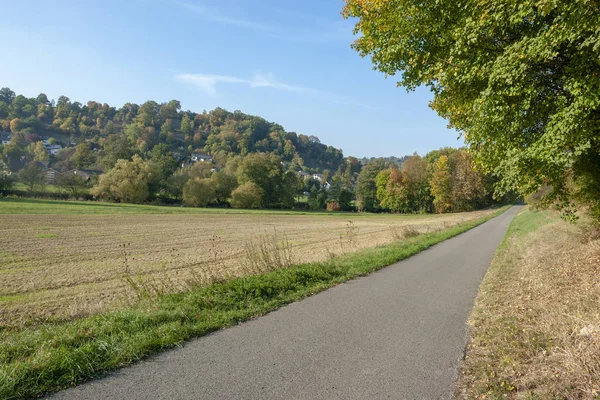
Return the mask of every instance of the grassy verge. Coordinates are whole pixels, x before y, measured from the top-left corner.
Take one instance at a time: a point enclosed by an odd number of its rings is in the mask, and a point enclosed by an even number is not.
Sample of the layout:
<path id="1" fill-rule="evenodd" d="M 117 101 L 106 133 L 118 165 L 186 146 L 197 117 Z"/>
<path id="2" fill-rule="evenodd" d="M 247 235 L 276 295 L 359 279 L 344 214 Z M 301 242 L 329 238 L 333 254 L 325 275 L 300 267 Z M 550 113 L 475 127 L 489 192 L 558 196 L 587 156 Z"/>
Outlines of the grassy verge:
<path id="1" fill-rule="evenodd" d="M 60 193 L 65 191 L 63 190 L 57 186 L 52 184 L 47 184 L 43 186 L 43 191 L 50 193 Z M 26 191 L 30 188 L 26 185 L 21 182 L 15 182 L 11 189 L 15 190 Z M 88 188 L 82 188 L 80 191 L 81 194 L 88 194 L 89 190 Z"/>
<path id="2" fill-rule="evenodd" d="M 89 201 L 74 201 L 15 198 L 10 197 L 4 198 L 0 197 L 0 214 L 34 214 L 73 215 L 85 214 L 90 215 L 94 214 L 101 215 L 124 214 L 240 214 L 297 215 L 324 215 L 345 217 L 349 215 L 358 216 L 365 215 L 374 216 L 377 214 L 367 214 L 340 212 L 279 210 L 271 209 L 259 210 L 216 208 L 199 208 L 175 206 L 146 205 Z M 405 218 L 420 218 L 418 214 L 401 215 Z"/>
<path id="3" fill-rule="evenodd" d="M 10 399 L 36 396 L 71 386 L 170 347 L 178 345 L 185 341 L 266 313 L 337 284 L 372 272 L 417 253 L 431 246 L 468 230 L 506 211 L 506 207 L 487 217 L 471 221 L 437 232 L 418 236 L 386 246 L 366 250 L 332 259 L 326 262 L 301 265 L 289 268 L 200 287 L 185 293 L 158 296 L 150 301 L 141 301 L 130 308 L 60 324 L 52 324 L 29 330 L 2 332 L 2 345 L 0 349 L 0 398 Z"/>
<path id="4" fill-rule="evenodd" d="M 95 201 L 83 201 L 53 200 L 26 198 L 0 197 L 0 214 L 61 215 L 103 215 L 126 214 L 174 214 L 197 215 L 215 214 L 274 215 L 291 215 L 330 216 L 344 218 L 349 216 L 358 217 L 376 217 L 387 218 L 392 214 L 386 213 L 329 212 L 322 210 L 257 209 L 207 208 L 185 207 L 178 205 L 171 206 L 161 205 L 113 203 Z M 393 214 L 399 218 L 412 219 L 419 219 L 426 215 L 431 218 L 442 218 L 449 214 Z"/>
<path id="5" fill-rule="evenodd" d="M 600 241 L 585 230 L 585 225 L 575 226 L 562 221 L 556 213 L 551 211 L 538 212 L 526 210 L 513 220 L 485 278 L 469 321 L 471 340 L 458 383 L 458 397 L 468 399 L 599 399 L 600 394 Z"/>

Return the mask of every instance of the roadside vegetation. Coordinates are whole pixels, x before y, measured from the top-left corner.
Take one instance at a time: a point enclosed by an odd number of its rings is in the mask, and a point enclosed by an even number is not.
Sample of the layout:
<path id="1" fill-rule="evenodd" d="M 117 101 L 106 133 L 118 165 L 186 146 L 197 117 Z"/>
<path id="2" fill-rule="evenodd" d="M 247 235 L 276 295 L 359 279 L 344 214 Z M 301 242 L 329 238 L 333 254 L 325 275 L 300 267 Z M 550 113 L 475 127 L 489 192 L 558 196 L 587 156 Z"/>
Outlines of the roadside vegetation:
<path id="1" fill-rule="evenodd" d="M 458 383 L 459 397 L 466 399 L 587 399 L 600 398 L 600 234 L 585 220 L 576 225 L 565 222 L 556 211 L 542 211 L 524 210 L 513 221 L 504 240 L 497 253 L 481 288 L 469 322 L 471 339 Z"/>
<path id="2" fill-rule="evenodd" d="M 478 219 L 472 220 L 435 232 L 416 235 L 409 229 L 406 238 L 387 245 L 337 256 L 324 261 L 291 266 L 285 238 L 278 237 L 276 243 L 267 237 L 247 247 L 245 251 L 251 254 L 247 267 L 250 275 L 228 280 L 217 278 L 207 285 L 192 279 L 188 282 L 192 288 L 182 293 L 166 293 L 161 290 L 170 286 L 169 279 L 141 280 L 125 273 L 124 278 L 139 296 L 137 302 L 123 309 L 65 322 L 58 322 L 22 328 L 1 329 L 2 345 L 0 349 L 0 397 L 8 399 L 39 396 L 44 393 L 68 387 L 97 376 L 109 370 L 129 364 L 156 352 L 177 345 L 190 338 L 200 336 L 262 314 L 332 286 L 382 268 L 483 223 L 507 209 L 503 208 Z M 351 247 L 355 228 L 348 226 L 346 242 Z"/>

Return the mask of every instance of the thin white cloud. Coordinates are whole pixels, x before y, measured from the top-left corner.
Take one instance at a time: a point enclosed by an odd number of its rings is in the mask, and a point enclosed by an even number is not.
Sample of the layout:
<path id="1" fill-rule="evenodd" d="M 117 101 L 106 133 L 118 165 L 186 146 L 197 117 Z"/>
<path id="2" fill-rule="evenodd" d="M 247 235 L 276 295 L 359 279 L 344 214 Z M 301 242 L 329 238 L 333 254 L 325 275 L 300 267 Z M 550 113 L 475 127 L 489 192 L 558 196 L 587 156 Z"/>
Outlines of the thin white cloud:
<path id="1" fill-rule="evenodd" d="M 299 14 L 296 10 L 292 11 L 282 8 L 273 10 L 286 18 L 275 25 L 253 20 L 248 18 L 231 16 L 231 10 L 223 10 L 213 7 L 207 7 L 206 4 L 191 2 L 191 0 L 167 0 L 191 12 L 206 20 L 228 25 L 260 31 L 274 39 L 284 40 L 303 43 L 321 43 L 344 41 L 349 44 L 354 40 L 353 31 L 354 24 L 350 21 L 342 20 L 334 20 L 323 18 L 318 15 L 306 14 Z M 244 10 L 238 10 L 238 14 L 244 14 Z M 293 20 L 293 24 L 285 23 Z"/>
<path id="2" fill-rule="evenodd" d="M 175 79 L 181 82 L 193 85 L 205 94 L 212 95 L 216 95 L 217 91 L 217 85 L 222 83 L 239 84 L 243 84 L 253 88 L 270 88 L 287 91 L 296 92 L 312 92 L 316 91 L 313 89 L 287 84 L 278 80 L 271 74 L 255 74 L 252 79 L 245 79 L 237 77 L 220 75 L 184 73 L 175 75 Z"/>
<path id="3" fill-rule="evenodd" d="M 239 27 L 272 32 L 276 31 L 275 27 L 255 21 L 239 18 L 234 18 L 222 15 L 217 10 L 196 4 L 178 0 L 173 0 L 174 3 L 193 12 L 206 19 L 225 24 Z"/>
<path id="4" fill-rule="evenodd" d="M 174 77 L 178 81 L 194 85 L 204 93 L 210 95 L 216 95 L 216 87 L 217 83 L 221 82 L 232 83 L 243 83 L 244 81 L 240 79 L 233 77 L 216 75 L 196 74 L 179 74 Z"/>
<path id="5" fill-rule="evenodd" d="M 277 80 L 271 73 L 267 74 L 261 74 L 257 73 L 250 82 L 250 86 L 258 88 L 265 87 L 295 92 L 315 92 L 315 90 L 309 88 L 287 84 Z"/>
<path id="6" fill-rule="evenodd" d="M 381 109 L 386 108 L 380 106 L 376 107 L 363 103 L 352 97 L 336 94 L 329 92 L 306 87 L 292 85 L 279 81 L 270 73 L 265 74 L 257 73 L 250 79 L 246 79 L 232 76 L 194 73 L 183 73 L 175 75 L 175 80 L 194 87 L 203 93 L 214 97 L 217 93 L 217 86 L 221 84 L 233 84 L 244 85 L 253 88 L 268 88 L 307 95 L 313 97 L 317 97 L 323 101 L 333 104 L 346 107 L 356 107 L 371 110 Z"/>
<path id="7" fill-rule="evenodd" d="M 277 29 L 269 25 L 264 24 L 252 21 L 219 16 L 215 15 L 212 15 L 212 19 L 217 22 L 240 27 L 273 32 Z"/>

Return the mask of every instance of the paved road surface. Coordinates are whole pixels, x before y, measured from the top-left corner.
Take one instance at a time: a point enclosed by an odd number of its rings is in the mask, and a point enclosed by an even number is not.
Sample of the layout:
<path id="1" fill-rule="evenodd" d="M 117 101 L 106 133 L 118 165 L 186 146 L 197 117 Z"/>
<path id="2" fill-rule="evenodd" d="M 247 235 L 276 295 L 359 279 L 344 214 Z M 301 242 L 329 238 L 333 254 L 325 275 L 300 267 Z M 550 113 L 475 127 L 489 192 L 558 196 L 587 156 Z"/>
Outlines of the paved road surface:
<path id="1" fill-rule="evenodd" d="M 459 364 L 467 341 L 466 321 L 479 285 L 498 245 L 502 239 L 511 220 L 520 208 L 514 207 L 502 215 L 470 231 L 369 276 L 348 282 L 257 319 L 189 342 L 182 348 L 166 352 L 104 378 L 57 394 L 56 399 L 386 399 L 452 399 Z"/>

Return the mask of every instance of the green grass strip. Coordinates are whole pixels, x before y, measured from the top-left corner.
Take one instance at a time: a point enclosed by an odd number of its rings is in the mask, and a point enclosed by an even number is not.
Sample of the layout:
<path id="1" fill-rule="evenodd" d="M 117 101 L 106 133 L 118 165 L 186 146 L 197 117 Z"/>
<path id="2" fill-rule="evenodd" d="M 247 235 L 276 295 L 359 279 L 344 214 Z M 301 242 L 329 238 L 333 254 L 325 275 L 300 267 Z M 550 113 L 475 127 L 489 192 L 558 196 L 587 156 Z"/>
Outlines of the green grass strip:
<path id="1" fill-rule="evenodd" d="M 329 212 L 322 210 L 256 209 L 212 208 L 205 208 L 157 205 L 120 203 L 111 203 L 95 201 L 78 201 L 50 200 L 23 198 L 0 197 L 0 216 L 24 214 L 31 215 L 75 215 L 100 216 L 125 214 L 132 215 L 170 215 L 174 214 L 179 215 L 249 215 L 306 216 L 310 217 L 321 216 L 335 218 L 361 218 L 374 219 L 378 218 L 385 219 L 392 218 L 413 219 L 417 220 L 423 218 L 423 214 L 402 214 L 374 213 L 340 212 Z M 427 214 L 428 218 L 444 218 L 444 214 Z"/>
<path id="2" fill-rule="evenodd" d="M 387 245 L 331 259 L 327 262 L 306 264 L 262 274 L 240 278 L 195 289 L 185 293 L 160 296 L 152 301 L 141 302 L 130 308 L 63 323 L 49 324 L 40 327 L 2 333 L 2 345 L 0 349 L 0 399 L 11 399 L 35 397 L 72 386 L 166 349 L 182 344 L 186 340 L 204 335 L 266 313 L 350 279 L 365 275 L 406 258 L 483 223 L 504 212 L 509 207 L 503 207 L 493 214 L 434 233 L 422 235 Z"/>
<path id="3" fill-rule="evenodd" d="M 126 214 L 173 214 L 196 215 L 244 214 L 271 215 L 316 215 L 345 217 L 349 215 L 360 216 L 365 214 L 341 212 L 333 212 L 302 210 L 304 211 L 267 209 L 252 210 L 225 208 L 204 208 L 124 203 L 111 203 L 92 201 L 73 201 L 32 199 L 26 198 L 0 197 L 0 215 L 5 214 L 15 215 L 20 214 L 73 215 L 103 215 Z"/>

